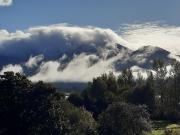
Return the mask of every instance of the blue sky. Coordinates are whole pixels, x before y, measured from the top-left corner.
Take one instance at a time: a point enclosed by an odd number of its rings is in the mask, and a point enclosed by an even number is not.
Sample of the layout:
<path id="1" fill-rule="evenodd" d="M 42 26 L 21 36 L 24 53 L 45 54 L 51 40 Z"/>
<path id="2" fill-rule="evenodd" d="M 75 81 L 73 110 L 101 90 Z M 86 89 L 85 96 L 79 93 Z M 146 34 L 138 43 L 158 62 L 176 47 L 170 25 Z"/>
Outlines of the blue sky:
<path id="1" fill-rule="evenodd" d="M 146 22 L 161 21 L 169 25 L 180 25 L 180 0 L 14 0 L 12 5 L 7 7 L 0 7 L 0 29 L 6 29 L 10 31 L 14 31 L 18 29 L 23 30 L 21 29 L 26 29 L 33 26 L 43 25 L 47 25 L 61 23 L 68 23 L 73 25 L 84 26 L 90 25 L 94 26 L 110 28 L 114 30 L 118 28 L 120 25 L 128 23 L 141 23 Z"/>

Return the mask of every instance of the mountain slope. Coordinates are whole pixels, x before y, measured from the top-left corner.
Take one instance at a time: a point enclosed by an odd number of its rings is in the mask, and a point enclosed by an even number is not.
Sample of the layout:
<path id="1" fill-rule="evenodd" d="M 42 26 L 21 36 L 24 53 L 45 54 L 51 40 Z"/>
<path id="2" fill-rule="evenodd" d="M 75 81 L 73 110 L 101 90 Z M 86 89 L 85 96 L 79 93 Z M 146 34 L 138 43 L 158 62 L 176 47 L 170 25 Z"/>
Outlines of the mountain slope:
<path id="1" fill-rule="evenodd" d="M 148 69 L 152 69 L 152 64 L 153 60 L 158 59 L 159 59 L 165 62 L 165 64 L 169 64 L 170 63 L 172 59 L 170 57 L 169 59 L 170 52 L 167 51 L 163 49 L 158 47 L 148 46 L 144 46 L 144 47 L 137 49 L 139 50 L 133 51 L 129 54 L 127 58 L 123 59 L 121 59 L 117 61 L 114 63 L 117 70 L 120 70 L 124 68 L 129 68 L 133 66 L 138 66 L 142 68 Z"/>
<path id="2" fill-rule="evenodd" d="M 156 47 L 151 46 L 147 46 L 140 48 L 134 51 L 126 47 L 130 45 L 130 43 L 124 40 L 116 33 L 110 29 L 105 29 L 94 27 L 81 27 L 75 26 L 53 25 L 50 26 L 42 26 L 31 28 L 25 31 L 19 31 L 12 33 L 7 32 L 9 31 L 1 31 L 2 38 L 0 40 L 0 73 L 11 70 L 11 71 L 24 73 L 33 81 L 42 80 L 48 82 L 86 82 L 91 81 L 93 77 L 97 77 L 103 73 L 107 73 L 111 71 L 118 75 L 123 69 L 128 68 L 147 70 L 152 70 L 152 61 L 155 59 L 160 59 L 166 62 L 167 66 L 173 58 L 180 59 L 179 56 L 175 56 L 166 50 Z"/>
<path id="3" fill-rule="evenodd" d="M 60 54 L 59 58 L 50 59 L 42 55 L 38 55 L 33 57 L 29 56 L 30 57 L 28 61 L 22 61 L 14 63 L 22 67 L 23 71 L 26 75 L 31 76 L 31 80 L 36 80 L 40 79 L 48 82 L 48 78 L 45 76 L 50 76 L 49 81 L 52 82 L 64 81 L 81 82 L 80 77 L 84 77 L 82 76 L 73 78 L 70 81 L 71 75 L 74 76 L 78 72 L 84 72 L 83 74 L 87 76 L 89 72 L 92 76 L 85 79 L 82 78 L 82 82 L 85 82 L 96 76 L 100 75 L 102 73 L 112 71 L 119 73 L 126 68 L 130 68 L 136 66 L 140 68 L 149 70 L 152 69 L 152 64 L 153 60 L 158 59 L 162 60 L 168 65 L 173 58 L 169 57 L 170 53 L 168 51 L 158 47 L 149 46 L 145 46 L 137 50 L 133 51 L 119 44 L 115 44 L 114 46 L 102 46 L 104 47 L 94 49 L 95 51 L 88 50 L 84 51 L 87 49 L 76 48 L 80 50 L 70 54 L 66 52 L 63 56 Z M 14 61 L 3 56 L 3 59 L 8 59 L 9 64 Z M 56 76 L 53 80 L 53 74 L 57 74 L 56 73 L 60 76 L 62 75 L 63 77 L 58 77 Z M 5 64 L 2 61 L 1 64 Z M 180 56 L 175 56 L 178 57 Z"/>

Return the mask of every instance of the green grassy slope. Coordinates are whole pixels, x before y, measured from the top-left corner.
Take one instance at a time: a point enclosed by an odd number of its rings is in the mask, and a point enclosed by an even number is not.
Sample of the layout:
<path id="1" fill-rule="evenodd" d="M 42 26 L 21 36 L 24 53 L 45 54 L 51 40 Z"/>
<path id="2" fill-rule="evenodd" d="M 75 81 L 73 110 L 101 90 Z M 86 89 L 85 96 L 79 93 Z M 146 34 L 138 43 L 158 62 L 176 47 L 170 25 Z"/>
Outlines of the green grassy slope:
<path id="1" fill-rule="evenodd" d="M 170 133 L 170 134 L 167 135 L 180 135 L 180 123 L 174 123 L 166 121 L 154 121 L 153 124 L 153 129 L 152 133 L 146 134 L 149 135 L 166 135 L 165 133 L 166 131 Z"/>

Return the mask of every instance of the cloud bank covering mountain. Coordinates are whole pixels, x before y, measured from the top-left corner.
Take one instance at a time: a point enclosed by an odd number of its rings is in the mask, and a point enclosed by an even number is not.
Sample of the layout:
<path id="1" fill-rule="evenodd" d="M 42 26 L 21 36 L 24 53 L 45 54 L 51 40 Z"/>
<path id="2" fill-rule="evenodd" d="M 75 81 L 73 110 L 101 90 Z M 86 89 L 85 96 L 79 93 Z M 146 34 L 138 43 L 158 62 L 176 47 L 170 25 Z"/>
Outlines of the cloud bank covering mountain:
<path id="1" fill-rule="evenodd" d="M 56 82 L 60 81 L 65 82 L 85 82 L 89 81 L 94 77 L 99 76 L 100 74 L 112 71 L 116 74 L 119 74 L 122 69 L 131 67 L 136 74 L 140 70 L 151 70 L 152 59 L 159 58 L 166 61 L 167 63 L 173 58 L 179 59 L 180 49 L 180 29 L 179 27 L 154 24 L 149 24 L 127 25 L 116 32 L 110 29 L 106 29 L 89 26 L 85 27 L 74 26 L 66 24 L 58 24 L 56 25 L 34 27 L 23 31 L 17 31 L 12 33 L 5 30 L 0 30 L 0 61 L 1 74 L 5 71 L 9 70 L 26 74 L 33 81 L 42 80 L 48 82 Z"/>

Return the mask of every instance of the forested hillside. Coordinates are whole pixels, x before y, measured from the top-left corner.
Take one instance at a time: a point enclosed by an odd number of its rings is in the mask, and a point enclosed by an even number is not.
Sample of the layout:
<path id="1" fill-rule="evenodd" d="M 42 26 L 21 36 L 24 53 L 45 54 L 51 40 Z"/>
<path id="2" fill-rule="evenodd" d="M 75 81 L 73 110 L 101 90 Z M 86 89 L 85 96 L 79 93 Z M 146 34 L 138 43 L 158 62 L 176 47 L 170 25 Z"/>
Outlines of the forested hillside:
<path id="1" fill-rule="evenodd" d="M 143 78 L 140 72 L 137 78 L 134 78 L 131 69 L 125 69 L 119 76 L 115 76 L 112 72 L 105 74 L 93 79 L 83 91 L 76 91 L 67 93 L 71 95 L 66 97 L 66 93 L 56 90 L 51 84 L 47 84 L 41 81 L 34 83 L 27 79 L 27 77 L 18 73 L 6 72 L 0 76 L 0 134 L 3 135 L 142 135 L 149 134 L 158 135 L 158 133 L 154 132 L 155 127 L 154 125 L 155 121 L 168 121 L 174 123 L 178 123 L 180 120 L 180 63 L 176 61 L 172 62 L 170 71 L 167 69 L 161 60 L 155 60 L 152 65 L 155 72 L 148 72 L 148 78 Z M 173 128 L 168 128 L 161 133 L 164 135 L 179 135 L 178 131 L 170 130 Z"/>

